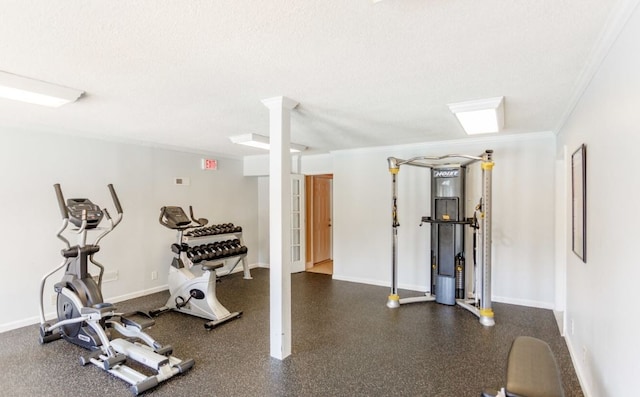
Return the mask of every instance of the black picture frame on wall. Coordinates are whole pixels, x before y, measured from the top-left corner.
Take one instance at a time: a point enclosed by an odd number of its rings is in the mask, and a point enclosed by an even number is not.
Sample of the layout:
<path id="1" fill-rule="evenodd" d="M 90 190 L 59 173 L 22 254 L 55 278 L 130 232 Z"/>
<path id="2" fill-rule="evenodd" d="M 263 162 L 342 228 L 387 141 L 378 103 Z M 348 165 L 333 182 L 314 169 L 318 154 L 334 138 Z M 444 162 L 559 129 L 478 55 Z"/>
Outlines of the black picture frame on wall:
<path id="1" fill-rule="evenodd" d="M 586 209 L 586 147 L 583 143 L 572 155 L 571 160 L 572 182 L 572 248 L 574 253 L 586 264 Z"/>

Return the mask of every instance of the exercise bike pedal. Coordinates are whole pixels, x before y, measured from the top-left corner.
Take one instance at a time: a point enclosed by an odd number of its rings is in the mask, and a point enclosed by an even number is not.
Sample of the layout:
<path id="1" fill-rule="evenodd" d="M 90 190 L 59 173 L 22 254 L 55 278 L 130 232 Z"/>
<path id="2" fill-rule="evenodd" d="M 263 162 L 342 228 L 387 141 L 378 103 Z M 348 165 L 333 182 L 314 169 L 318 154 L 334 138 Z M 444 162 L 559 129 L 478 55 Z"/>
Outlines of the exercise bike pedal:
<path id="1" fill-rule="evenodd" d="M 211 271 L 220 268 L 224 266 L 224 263 L 220 262 L 214 263 L 208 263 L 208 262 L 201 265 L 203 271 Z"/>

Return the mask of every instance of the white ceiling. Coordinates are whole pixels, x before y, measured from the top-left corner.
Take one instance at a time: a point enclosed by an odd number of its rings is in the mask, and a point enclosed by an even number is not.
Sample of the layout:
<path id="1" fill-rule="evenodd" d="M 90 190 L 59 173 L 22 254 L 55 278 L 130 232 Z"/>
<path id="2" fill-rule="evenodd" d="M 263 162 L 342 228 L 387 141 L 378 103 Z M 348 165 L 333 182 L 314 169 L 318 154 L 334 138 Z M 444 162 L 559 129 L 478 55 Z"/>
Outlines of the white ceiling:
<path id="1" fill-rule="evenodd" d="M 139 142 L 236 157 L 265 152 L 232 144 L 227 137 L 251 132 L 268 135 L 268 111 L 260 100 L 282 94 L 301 103 L 292 115 L 292 141 L 309 147 L 308 153 L 372 146 L 461 139 L 466 136 L 446 105 L 455 102 L 505 95 L 505 133 L 512 134 L 556 130 L 571 107 L 582 73 L 590 64 L 608 19 L 620 1 L 590 0 L 386 0 L 375 3 L 370 0 L 173 0 L 0 0 L 0 70 L 87 91 L 78 102 L 54 109 L 0 99 L 0 126 L 29 131 L 53 132 Z"/>

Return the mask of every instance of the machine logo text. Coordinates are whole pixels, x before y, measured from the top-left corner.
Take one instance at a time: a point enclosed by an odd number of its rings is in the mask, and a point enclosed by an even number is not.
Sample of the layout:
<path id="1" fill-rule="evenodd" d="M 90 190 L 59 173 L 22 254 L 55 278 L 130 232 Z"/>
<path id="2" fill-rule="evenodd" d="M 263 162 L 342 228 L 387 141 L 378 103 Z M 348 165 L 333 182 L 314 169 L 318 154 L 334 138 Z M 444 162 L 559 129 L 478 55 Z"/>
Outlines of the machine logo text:
<path id="1" fill-rule="evenodd" d="M 451 178 L 458 177 L 459 175 L 459 169 L 450 169 L 446 170 L 434 170 L 434 177 L 439 178 Z"/>

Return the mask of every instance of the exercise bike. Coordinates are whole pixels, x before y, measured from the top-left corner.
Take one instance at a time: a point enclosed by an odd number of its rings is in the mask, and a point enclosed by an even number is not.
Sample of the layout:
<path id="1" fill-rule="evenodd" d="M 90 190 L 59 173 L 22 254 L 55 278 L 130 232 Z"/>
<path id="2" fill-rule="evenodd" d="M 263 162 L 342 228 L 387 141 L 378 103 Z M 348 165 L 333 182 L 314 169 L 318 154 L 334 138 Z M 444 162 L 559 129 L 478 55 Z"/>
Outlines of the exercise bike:
<path id="1" fill-rule="evenodd" d="M 63 222 L 56 236 L 67 245 L 61 252 L 64 259 L 60 265 L 43 277 L 40 288 L 40 343 L 44 344 L 61 338 L 91 351 L 80 359 L 82 366 L 91 363 L 130 384 L 130 391 L 136 395 L 152 388 L 164 381 L 193 367 L 194 360 L 181 360 L 173 356 L 171 345 L 163 346 L 142 330 L 156 323 L 144 312 L 118 313 L 114 305 L 103 301 L 101 286 L 104 267 L 92 257 L 100 250 L 98 243 L 120 223 L 123 213 L 119 200 L 112 185 L 108 185 L 118 215 L 114 221 L 108 212 L 85 198 L 70 199 L 65 203 L 60 184 L 54 186 Z M 51 325 L 46 322 L 44 312 L 44 287 L 47 279 L 62 268 L 66 269 L 61 281 L 55 284 L 54 289 L 57 294 L 57 322 Z M 78 235 L 78 244 L 74 246 L 62 234 L 71 223 L 77 228 L 72 230 Z M 150 369 L 155 374 L 150 376 L 124 365 L 130 359 Z M 96 282 L 88 270 L 89 262 L 100 269 Z M 91 245 L 86 243 L 88 232 L 101 232 Z M 105 216 L 110 225 L 104 229 L 98 227 Z M 126 338 L 112 338 L 112 330 Z"/>
<path id="2" fill-rule="evenodd" d="M 177 231 L 177 242 L 171 245 L 171 249 L 174 254 L 169 270 L 168 281 L 170 296 L 165 306 L 149 312 L 153 316 L 157 316 L 168 311 L 173 310 L 210 320 L 204 324 L 205 328 L 210 330 L 220 324 L 240 317 L 243 312 L 230 312 L 218 301 L 215 290 L 217 278 L 216 269 L 223 267 L 225 259 L 235 255 L 238 262 L 246 255 L 246 247 L 236 247 L 232 249 L 221 244 L 198 247 L 191 247 L 183 241 L 183 234 L 185 230 L 203 227 L 209 222 L 205 218 L 194 218 L 192 206 L 190 209 L 190 219 L 181 207 L 171 206 L 161 207 L 161 213 L 159 219 L 160 224 L 170 229 Z M 201 276 L 196 276 L 191 270 L 196 264 L 200 266 L 202 272 Z M 184 256 L 189 266 L 185 266 Z M 198 255 L 195 261 L 193 254 Z"/>

